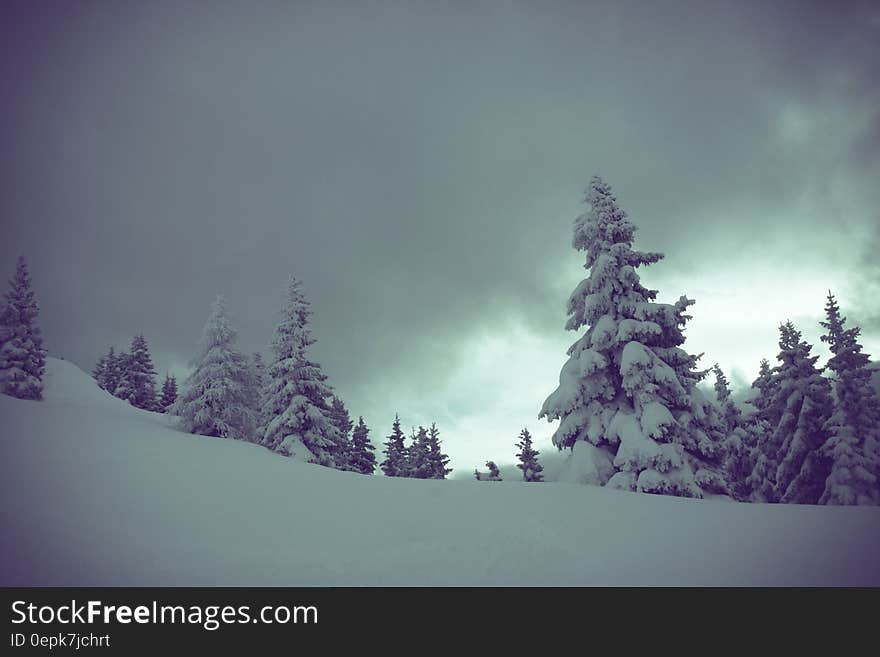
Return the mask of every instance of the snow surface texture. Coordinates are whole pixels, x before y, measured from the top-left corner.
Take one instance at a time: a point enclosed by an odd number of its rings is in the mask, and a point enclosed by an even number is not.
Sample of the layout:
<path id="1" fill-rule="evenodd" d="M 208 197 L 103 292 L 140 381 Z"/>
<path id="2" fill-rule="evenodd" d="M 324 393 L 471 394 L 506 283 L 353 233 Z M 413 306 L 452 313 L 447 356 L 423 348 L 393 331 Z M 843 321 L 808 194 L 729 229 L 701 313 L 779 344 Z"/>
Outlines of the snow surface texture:
<path id="1" fill-rule="evenodd" d="M 184 434 L 174 429 L 170 418 L 135 408 L 99 389 L 91 378 L 69 362 L 48 359 L 43 402 L 0 397 L 2 492 L 0 496 L 0 585 L 880 585 L 880 509 L 873 507 L 828 507 L 749 504 L 637 494 L 589 486 L 520 482 L 515 477 L 499 482 L 420 480 L 365 476 L 294 461 L 250 443 Z"/>

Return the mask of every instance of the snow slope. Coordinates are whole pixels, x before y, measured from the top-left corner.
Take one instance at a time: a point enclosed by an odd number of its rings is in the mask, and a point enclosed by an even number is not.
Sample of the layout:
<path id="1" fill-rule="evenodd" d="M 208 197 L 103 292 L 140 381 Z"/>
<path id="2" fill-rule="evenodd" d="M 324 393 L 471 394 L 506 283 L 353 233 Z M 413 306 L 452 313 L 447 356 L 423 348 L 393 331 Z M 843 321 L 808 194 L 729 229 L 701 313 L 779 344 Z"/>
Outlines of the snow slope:
<path id="1" fill-rule="evenodd" d="M 761 505 L 668 498 L 569 484 L 410 480 L 338 472 L 284 458 L 255 445 L 179 433 L 160 415 L 138 410 L 102 392 L 86 374 L 68 362 L 49 359 L 43 403 L 0 397 L 0 460 L 2 464 L 0 585 L 761 585 L 880 585 L 880 509 Z"/>

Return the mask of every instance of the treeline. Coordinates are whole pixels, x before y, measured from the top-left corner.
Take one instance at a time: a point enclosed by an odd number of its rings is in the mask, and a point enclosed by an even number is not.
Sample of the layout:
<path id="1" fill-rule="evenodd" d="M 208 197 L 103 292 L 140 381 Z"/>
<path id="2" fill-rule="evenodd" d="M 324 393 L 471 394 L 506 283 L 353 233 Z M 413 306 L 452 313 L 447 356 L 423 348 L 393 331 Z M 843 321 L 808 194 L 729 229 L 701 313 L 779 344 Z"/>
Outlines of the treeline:
<path id="1" fill-rule="evenodd" d="M 752 385 L 756 393 L 749 403 L 754 412 L 744 415 L 732 401 L 724 373 L 715 365 L 715 391 L 723 412 L 721 419 L 725 471 L 730 494 L 742 501 L 846 505 L 878 503 L 878 464 L 880 452 L 880 404 L 870 380 L 869 359 L 858 340 L 860 328 L 848 327 L 834 296 L 829 291 L 822 328 L 826 329 L 820 340 L 828 345 L 831 355 L 825 367 L 817 367 L 818 356 L 810 354 L 814 346 L 802 339 L 802 333 L 789 321 L 780 326 L 778 365 L 771 368 L 767 360 L 762 361 L 759 375 Z"/>
<path id="2" fill-rule="evenodd" d="M 116 352 L 112 346 L 108 352 L 98 360 L 92 372 L 93 377 L 102 389 L 119 398 L 127 401 L 135 407 L 151 411 L 166 412 L 177 399 L 177 384 L 175 376 L 166 375 L 160 393 L 157 389 L 156 374 L 148 344 L 143 334 L 138 334 L 131 340 L 130 352 Z"/>
<path id="3" fill-rule="evenodd" d="M 880 499 L 880 402 L 870 382 L 869 357 L 862 352 L 858 327 L 847 327 L 833 296 L 829 292 L 822 339 L 832 354 L 825 368 L 817 366 L 818 357 L 793 324 L 787 322 L 780 326 L 778 365 L 762 362 L 749 412 L 744 413 L 733 403 L 724 373 L 714 367 L 716 400 L 706 399 L 697 384 L 711 371 L 697 368 L 700 357 L 684 351 L 684 332 L 693 300 L 683 296 L 674 304 L 657 303 L 657 291 L 643 287 L 636 269 L 659 261 L 663 254 L 633 249 L 635 228 L 605 182 L 597 177 L 591 181 L 585 200 L 590 209 L 574 221 L 573 247 L 586 253 L 588 276 L 575 288 L 568 301 L 568 330 L 587 329 L 570 348 L 555 391 L 546 400 L 539 416 L 560 421 L 552 440 L 558 447 L 587 450 L 589 472 L 580 473 L 594 483 L 625 490 L 693 497 L 728 495 L 743 501 L 822 504 L 877 504 Z"/>
<path id="4" fill-rule="evenodd" d="M 309 326 L 312 311 L 298 280 L 291 278 L 281 316 L 270 345 L 272 357 L 267 367 L 259 351 L 247 358 L 237 347 L 237 332 L 230 323 L 223 296 L 217 296 L 203 331 L 191 373 L 182 384 L 179 396 L 175 378 L 167 375 L 160 396 L 155 385 L 155 373 L 146 340 L 140 334 L 133 339 L 129 353 L 109 352 L 99 360 L 92 374 L 100 387 L 140 408 L 178 415 L 180 428 L 190 433 L 259 443 L 274 452 L 337 469 L 372 475 L 376 467 L 375 448 L 369 438 L 369 429 L 361 416 L 355 425 L 344 402 L 335 394 L 319 364 L 309 358 L 309 349 L 315 342 Z M 397 417 L 382 470 L 391 477 L 446 478 L 448 457 L 442 453 L 436 424 L 413 433 L 412 444 L 405 446 Z"/>

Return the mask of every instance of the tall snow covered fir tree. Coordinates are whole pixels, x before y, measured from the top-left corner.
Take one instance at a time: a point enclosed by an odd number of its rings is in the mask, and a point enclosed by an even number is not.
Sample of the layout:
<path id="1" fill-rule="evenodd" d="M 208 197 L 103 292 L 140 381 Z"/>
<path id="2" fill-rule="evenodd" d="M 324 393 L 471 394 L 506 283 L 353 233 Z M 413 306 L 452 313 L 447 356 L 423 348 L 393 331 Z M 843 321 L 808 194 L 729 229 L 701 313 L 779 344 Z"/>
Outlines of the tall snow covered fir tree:
<path id="1" fill-rule="evenodd" d="M 181 428 L 191 433 L 216 437 L 250 441 L 254 440 L 256 428 L 255 415 L 255 391 L 249 361 L 236 347 L 237 331 L 230 325 L 224 298 L 219 294 L 212 305 L 211 313 L 204 327 L 197 355 L 192 361 L 193 371 L 184 382 L 183 389 L 171 410 L 178 416 Z"/>
<path id="2" fill-rule="evenodd" d="M 37 322 L 39 307 L 32 287 L 29 273 L 24 258 L 19 256 L 16 270 L 10 282 L 10 289 L 4 296 L 4 306 L 0 310 L 0 392 L 21 399 L 38 400 L 42 398 L 42 378 L 45 366 L 46 351 L 43 347 L 41 332 Z"/>
<path id="3" fill-rule="evenodd" d="M 802 335 L 790 321 L 780 326 L 779 363 L 761 383 L 764 400 L 759 403 L 759 413 L 770 429 L 759 445 L 755 467 L 749 480 L 756 501 L 771 502 L 816 504 L 821 495 L 828 472 L 828 462 L 819 451 L 827 436 L 824 425 L 831 412 L 830 385 L 815 366 L 818 356 L 810 356 L 812 346 L 801 339 Z"/>
<path id="4" fill-rule="evenodd" d="M 135 407 L 151 411 L 158 410 L 155 371 L 147 342 L 143 334 L 138 334 L 132 339 L 130 351 L 121 362 L 118 358 L 117 363 L 122 363 L 122 368 L 120 380 L 114 394 L 118 397 L 127 401 Z"/>
<path id="5" fill-rule="evenodd" d="M 561 370 L 559 387 L 546 400 L 539 416 L 561 421 L 553 436 L 554 445 L 571 448 L 587 479 L 613 488 L 700 498 L 707 492 L 726 492 L 721 466 L 722 448 L 703 427 L 711 405 L 695 387 L 702 374 L 695 370 L 697 358 L 683 350 L 686 309 L 694 302 L 682 296 L 676 304 L 656 303 L 657 292 L 642 286 L 636 268 L 658 262 L 663 255 L 633 250 L 635 226 L 618 206 L 609 186 L 594 176 L 585 195 L 589 210 L 574 221 L 573 248 L 586 251 L 586 267 L 590 272 L 569 297 L 567 329 L 575 331 L 587 326 L 589 330 L 568 349 L 569 359 Z"/>
<path id="6" fill-rule="evenodd" d="M 297 278 L 291 277 L 287 291 L 287 298 L 281 310 L 282 318 L 276 329 L 271 348 L 274 358 L 267 370 L 267 383 L 262 415 L 266 424 L 262 432 L 262 443 L 268 448 L 291 457 L 331 467 L 343 467 L 346 449 L 345 441 L 332 421 L 329 401 L 333 393 L 319 364 L 308 359 L 308 348 L 315 343 L 308 324 L 312 313 Z"/>
<path id="7" fill-rule="evenodd" d="M 385 475 L 397 477 L 406 476 L 406 455 L 405 436 L 401 428 L 399 415 L 395 415 L 391 434 L 387 436 L 383 451 L 385 458 L 380 466 Z"/>
<path id="8" fill-rule="evenodd" d="M 828 437 L 820 451 L 830 464 L 830 470 L 819 500 L 819 504 L 859 505 L 880 503 L 878 480 L 880 476 L 880 455 L 877 450 L 880 443 L 880 403 L 871 384 L 868 355 L 862 353 L 862 345 L 858 343 L 859 327 L 844 328 L 846 318 L 842 317 L 834 296 L 829 292 L 825 308 L 826 318 L 821 324 L 827 331 L 820 339 L 827 343 L 833 355 L 826 365 L 833 374 L 834 408 L 824 427 Z"/>
<path id="9" fill-rule="evenodd" d="M 524 428 L 519 435 L 519 440 L 515 445 L 520 449 L 516 456 L 520 462 L 516 465 L 522 471 L 524 481 L 529 482 L 539 482 L 543 481 L 543 468 L 538 462 L 537 457 L 539 452 L 535 450 L 532 445 L 532 439 L 528 430 Z"/>
<path id="10" fill-rule="evenodd" d="M 352 442 L 349 457 L 349 465 L 351 470 L 363 474 L 373 474 L 376 466 L 375 448 L 370 441 L 368 436 L 369 430 L 362 417 L 359 417 L 358 423 L 354 428 L 352 435 Z"/>

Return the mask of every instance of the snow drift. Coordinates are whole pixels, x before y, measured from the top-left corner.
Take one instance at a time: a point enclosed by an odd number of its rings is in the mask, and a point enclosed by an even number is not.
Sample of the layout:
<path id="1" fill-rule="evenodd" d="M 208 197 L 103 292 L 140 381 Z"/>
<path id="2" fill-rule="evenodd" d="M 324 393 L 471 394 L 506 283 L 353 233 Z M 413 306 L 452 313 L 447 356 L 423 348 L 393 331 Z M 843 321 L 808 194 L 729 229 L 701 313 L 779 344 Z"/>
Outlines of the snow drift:
<path id="1" fill-rule="evenodd" d="M 655 496 L 571 484 L 419 480 L 365 476 L 293 461 L 255 445 L 180 433 L 163 416 L 134 408 L 100 390 L 89 376 L 67 361 L 48 360 L 44 402 L 31 402 L 0 396 L 0 441 L 2 473 L 0 585 L 21 585 L 880 585 L 880 508 L 745 504 Z"/>

